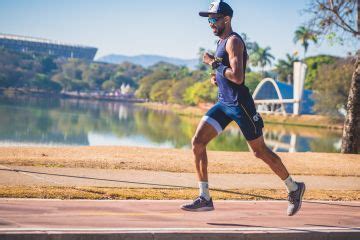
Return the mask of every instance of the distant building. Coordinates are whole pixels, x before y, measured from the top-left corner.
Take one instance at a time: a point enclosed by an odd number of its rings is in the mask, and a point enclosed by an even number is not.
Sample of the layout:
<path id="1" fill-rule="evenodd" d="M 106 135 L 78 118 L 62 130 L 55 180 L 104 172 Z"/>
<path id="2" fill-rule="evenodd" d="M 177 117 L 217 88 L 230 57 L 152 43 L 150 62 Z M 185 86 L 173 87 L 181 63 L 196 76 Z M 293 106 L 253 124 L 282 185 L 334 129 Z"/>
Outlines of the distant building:
<path id="1" fill-rule="evenodd" d="M 18 35 L 2 34 L 0 32 L 0 47 L 7 49 L 23 52 L 35 52 L 48 54 L 57 57 L 72 58 L 76 58 L 88 60 L 93 60 L 97 51 L 97 48 L 84 46 L 79 45 L 67 44 L 61 42 L 44 39 L 31 37 L 19 36 Z"/>
<path id="2" fill-rule="evenodd" d="M 253 97 L 259 112 L 274 113 L 293 114 L 294 110 L 294 86 L 268 78 L 262 81 L 258 86 L 257 90 L 254 92 Z M 313 91 L 305 89 L 307 90 L 303 90 L 302 98 L 300 102 L 300 109 L 299 114 L 314 114 L 313 105 L 314 107 Z"/>
<path id="3" fill-rule="evenodd" d="M 272 113 L 280 113 L 284 115 L 292 114 L 293 115 L 310 114 L 314 114 L 313 108 L 314 104 L 314 100 L 312 96 L 312 90 L 304 90 L 304 85 L 307 67 L 305 63 L 299 62 L 294 62 L 293 67 L 293 80 L 294 84 L 291 85 L 277 81 L 271 78 L 266 78 L 261 81 L 258 85 L 254 91 L 253 96 L 254 101 L 259 112 Z"/>

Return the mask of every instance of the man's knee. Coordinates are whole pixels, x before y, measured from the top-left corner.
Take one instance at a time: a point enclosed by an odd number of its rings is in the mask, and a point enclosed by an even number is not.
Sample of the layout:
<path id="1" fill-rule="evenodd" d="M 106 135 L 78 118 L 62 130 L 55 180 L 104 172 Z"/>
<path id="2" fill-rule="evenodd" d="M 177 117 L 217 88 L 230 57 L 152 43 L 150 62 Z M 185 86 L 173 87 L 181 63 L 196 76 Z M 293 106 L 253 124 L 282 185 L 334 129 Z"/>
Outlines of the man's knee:
<path id="1" fill-rule="evenodd" d="M 259 147 L 255 149 L 253 149 L 253 153 L 256 158 L 265 159 L 268 154 L 269 154 L 269 150 L 266 146 L 266 145 Z"/>
<path id="2" fill-rule="evenodd" d="M 263 159 L 265 155 L 266 154 L 264 149 L 256 149 L 252 151 L 254 152 L 253 153 L 256 158 L 258 158 Z"/>
<path id="3" fill-rule="evenodd" d="M 203 151 L 206 147 L 206 143 L 200 139 L 196 134 L 192 139 L 192 149 L 195 155 L 196 154 L 197 154 Z"/>
<path id="4" fill-rule="evenodd" d="M 279 160 L 278 158 L 273 156 L 272 151 L 268 148 L 266 147 L 262 147 L 264 148 L 257 149 L 253 151 L 253 155 L 254 154 L 256 158 L 258 158 L 262 160 L 266 163 L 270 165 L 276 164 L 280 161 Z"/>

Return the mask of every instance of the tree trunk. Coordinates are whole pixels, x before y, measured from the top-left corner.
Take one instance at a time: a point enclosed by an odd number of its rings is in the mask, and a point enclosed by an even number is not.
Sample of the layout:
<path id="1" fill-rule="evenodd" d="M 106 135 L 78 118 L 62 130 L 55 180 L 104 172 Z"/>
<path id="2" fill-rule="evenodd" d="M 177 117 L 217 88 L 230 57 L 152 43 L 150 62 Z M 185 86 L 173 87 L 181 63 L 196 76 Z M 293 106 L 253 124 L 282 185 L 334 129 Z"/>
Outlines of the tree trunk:
<path id="1" fill-rule="evenodd" d="M 353 74 L 350 89 L 347 105 L 347 113 L 344 125 L 342 140 L 341 153 L 353 153 L 355 154 L 360 152 L 360 49 L 357 53 L 355 67 L 355 71 Z"/>

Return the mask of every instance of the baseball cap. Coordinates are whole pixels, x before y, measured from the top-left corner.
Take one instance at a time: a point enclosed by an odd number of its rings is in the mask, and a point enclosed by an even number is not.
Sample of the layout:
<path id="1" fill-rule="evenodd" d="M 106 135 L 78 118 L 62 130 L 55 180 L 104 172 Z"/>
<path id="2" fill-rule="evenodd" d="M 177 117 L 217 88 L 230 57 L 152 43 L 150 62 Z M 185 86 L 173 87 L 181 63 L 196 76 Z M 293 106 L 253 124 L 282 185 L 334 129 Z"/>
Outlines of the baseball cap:
<path id="1" fill-rule="evenodd" d="M 215 1 L 210 4 L 209 9 L 208 11 L 199 12 L 199 15 L 202 17 L 208 17 L 210 13 L 211 14 L 221 14 L 225 16 L 229 16 L 232 17 L 233 15 L 233 9 L 226 3 L 221 0 L 219 1 Z"/>

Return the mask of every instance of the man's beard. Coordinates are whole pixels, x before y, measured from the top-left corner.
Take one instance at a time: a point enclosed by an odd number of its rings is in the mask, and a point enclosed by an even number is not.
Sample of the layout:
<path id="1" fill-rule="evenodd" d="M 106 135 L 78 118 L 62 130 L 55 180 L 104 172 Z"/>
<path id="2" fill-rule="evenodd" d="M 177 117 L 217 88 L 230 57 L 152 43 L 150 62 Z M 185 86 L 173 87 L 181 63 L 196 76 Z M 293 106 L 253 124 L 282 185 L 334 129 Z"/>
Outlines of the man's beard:
<path id="1" fill-rule="evenodd" d="M 217 27 L 215 32 L 214 33 L 215 36 L 220 36 L 224 33 L 225 29 L 226 28 L 223 28 Z"/>

